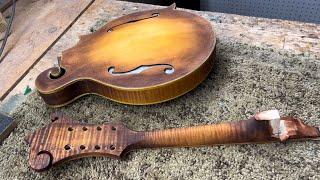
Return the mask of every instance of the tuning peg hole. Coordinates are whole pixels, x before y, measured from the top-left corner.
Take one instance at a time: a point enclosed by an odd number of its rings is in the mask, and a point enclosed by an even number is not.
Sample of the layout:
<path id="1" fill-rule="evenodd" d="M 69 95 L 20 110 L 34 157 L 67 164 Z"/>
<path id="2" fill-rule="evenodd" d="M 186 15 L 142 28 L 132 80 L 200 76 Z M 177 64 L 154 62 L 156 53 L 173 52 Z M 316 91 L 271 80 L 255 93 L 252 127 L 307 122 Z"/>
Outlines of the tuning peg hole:
<path id="1" fill-rule="evenodd" d="M 80 145 L 80 149 L 83 150 L 86 148 L 84 145 Z"/>
<path id="2" fill-rule="evenodd" d="M 65 145 L 64 149 L 66 150 L 70 150 L 71 148 L 72 147 L 68 144 L 69 145 Z"/>
<path id="3" fill-rule="evenodd" d="M 115 146 L 114 145 L 110 145 L 110 149 L 113 150 L 115 150 Z"/>

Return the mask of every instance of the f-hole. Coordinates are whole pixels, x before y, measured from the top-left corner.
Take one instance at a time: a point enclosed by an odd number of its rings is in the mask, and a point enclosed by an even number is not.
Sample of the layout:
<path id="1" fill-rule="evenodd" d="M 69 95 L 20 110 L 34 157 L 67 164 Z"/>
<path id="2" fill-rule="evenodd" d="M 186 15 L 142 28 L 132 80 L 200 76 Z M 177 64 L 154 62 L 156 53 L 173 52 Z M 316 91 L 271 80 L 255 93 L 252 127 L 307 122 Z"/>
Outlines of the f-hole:
<path id="1" fill-rule="evenodd" d="M 116 76 L 131 75 L 135 74 L 139 74 L 143 72 L 144 71 L 148 70 L 152 68 L 158 67 L 162 67 L 163 68 L 163 72 L 168 75 L 173 74 L 175 70 L 173 66 L 169 64 L 155 64 L 151 65 L 142 65 L 134 69 L 127 71 L 121 72 L 117 72 L 115 67 L 113 66 L 109 67 L 108 70 L 109 74 Z"/>
<path id="2" fill-rule="evenodd" d="M 108 29 L 107 32 L 112 32 L 114 29 L 115 28 L 122 25 L 132 23 L 139 21 L 145 20 L 147 19 L 154 18 L 160 16 L 160 13 L 158 12 L 153 12 L 153 13 L 146 17 L 141 17 L 143 18 L 131 20 L 121 24 L 116 25 Z"/>

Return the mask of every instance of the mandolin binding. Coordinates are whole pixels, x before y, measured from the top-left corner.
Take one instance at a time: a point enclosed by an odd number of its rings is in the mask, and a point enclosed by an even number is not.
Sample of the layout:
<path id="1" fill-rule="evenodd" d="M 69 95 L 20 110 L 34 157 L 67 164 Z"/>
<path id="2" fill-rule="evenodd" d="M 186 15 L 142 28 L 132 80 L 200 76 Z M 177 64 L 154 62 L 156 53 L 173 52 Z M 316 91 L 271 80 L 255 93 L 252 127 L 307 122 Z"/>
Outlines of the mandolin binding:
<path id="1" fill-rule="evenodd" d="M 216 38 L 211 24 L 202 17 L 188 12 L 175 9 L 175 5 L 165 8 L 139 12 L 127 15 L 111 21 L 97 31 L 89 35 L 80 36 L 79 42 L 73 47 L 62 52 L 62 56 L 58 67 L 53 67 L 42 72 L 37 78 L 35 84 L 40 95 L 49 106 L 59 107 L 65 105 L 86 94 L 96 94 L 114 101 L 127 104 L 142 105 L 158 103 L 172 99 L 182 95 L 193 89 L 204 80 L 212 68 Z"/>

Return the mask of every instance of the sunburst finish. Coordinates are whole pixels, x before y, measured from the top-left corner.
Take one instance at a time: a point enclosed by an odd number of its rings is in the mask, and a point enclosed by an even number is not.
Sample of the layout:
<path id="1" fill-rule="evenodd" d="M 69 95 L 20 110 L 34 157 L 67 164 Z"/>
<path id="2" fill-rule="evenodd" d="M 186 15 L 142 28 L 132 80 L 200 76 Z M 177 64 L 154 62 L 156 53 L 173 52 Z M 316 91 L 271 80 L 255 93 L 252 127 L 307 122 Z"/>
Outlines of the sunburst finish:
<path id="1" fill-rule="evenodd" d="M 159 9 L 135 13 L 122 17 L 110 22 L 93 34 L 81 36 L 77 45 L 63 52 L 61 61 L 60 68 L 51 68 L 41 73 L 36 80 L 36 87 L 46 103 L 52 106 L 62 106 L 85 94 L 97 94 L 118 102 L 130 104 L 136 104 L 140 105 L 157 103 L 172 99 L 185 93 L 196 87 L 202 81 L 203 81 L 211 69 L 213 64 L 213 54 L 215 46 L 215 35 L 210 23 L 201 17 L 188 12 L 177 10 L 173 6 L 163 9 Z"/>

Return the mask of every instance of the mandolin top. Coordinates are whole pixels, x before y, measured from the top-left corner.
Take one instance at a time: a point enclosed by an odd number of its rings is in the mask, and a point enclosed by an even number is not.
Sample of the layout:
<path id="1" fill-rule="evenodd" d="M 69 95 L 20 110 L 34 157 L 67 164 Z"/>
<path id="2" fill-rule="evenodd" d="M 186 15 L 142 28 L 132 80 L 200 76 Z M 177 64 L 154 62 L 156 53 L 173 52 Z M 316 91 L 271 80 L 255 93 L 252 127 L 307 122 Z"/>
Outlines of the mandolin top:
<path id="1" fill-rule="evenodd" d="M 63 52 L 61 59 L 60 67 L 53 67 L 41 73 L 36 80 L 36 86 L 40 94 L 49 105 L 56 106 L 61 106 L 70 102 L 82 95 L 91 93 L 98 94 L 115 101 L 130 104 L 150 104 L 165 101 L 181 95 L 191 90 L 204 80 L 211 69 L 213 64 L 212 57 L 216 41 L 214 32 L 210 23 L 200 16 L 185 11 L 175 10 L 174 5 L 167 8 L 140 12 L 127 15 L 114 20 L 108 23 L 99 30 L 89 35 L 81 36 L 79 42 L 73 47 Z"/>

